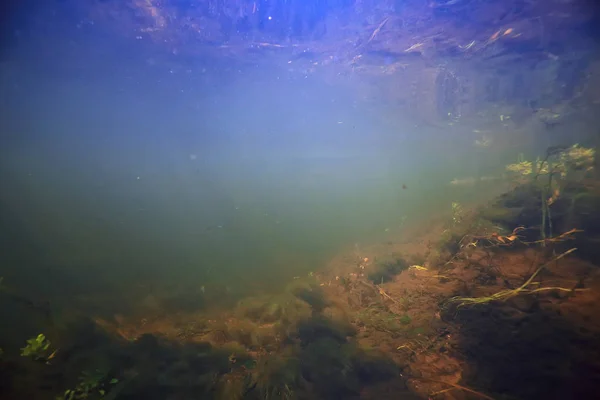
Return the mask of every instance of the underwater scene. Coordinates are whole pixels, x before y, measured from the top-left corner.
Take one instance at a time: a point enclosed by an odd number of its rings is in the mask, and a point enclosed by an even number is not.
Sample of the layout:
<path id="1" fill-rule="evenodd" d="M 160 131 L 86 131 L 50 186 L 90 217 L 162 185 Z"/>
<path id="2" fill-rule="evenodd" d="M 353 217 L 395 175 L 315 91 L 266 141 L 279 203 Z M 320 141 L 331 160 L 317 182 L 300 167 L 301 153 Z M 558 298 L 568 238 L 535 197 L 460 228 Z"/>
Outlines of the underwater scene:
<path id="1" fill-rule="evenodd" d="M 25 0 L 0 6 L 0 399 L 33 400 L 273 400 L 314 399 L 499 400 L 594 399 L 600 390 L 600 11 L 591 0 Z"/>

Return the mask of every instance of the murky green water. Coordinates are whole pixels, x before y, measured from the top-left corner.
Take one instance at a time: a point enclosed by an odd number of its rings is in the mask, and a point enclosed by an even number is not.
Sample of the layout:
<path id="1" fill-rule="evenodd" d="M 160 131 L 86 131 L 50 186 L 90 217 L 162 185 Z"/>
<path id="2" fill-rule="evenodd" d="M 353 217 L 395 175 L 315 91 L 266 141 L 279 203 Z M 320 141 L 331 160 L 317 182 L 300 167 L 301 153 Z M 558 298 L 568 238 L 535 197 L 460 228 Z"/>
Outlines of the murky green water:
<path id="1" fill-rule="evenodd" d="M 483 155 L 473 155 L 471 133 L 458 134 L 399 120 L 390 125 L 391 107 L 366 102 L 351 91 L 324 85 L 318 78 L 300 79 L 275 68 L 271 74 L 249 71 L 219 75 L 193 71 L 167 75 L 160 69 L 142 78 L 123 76 L 89 78 L 47 77 L 25 71 L 15 76 L 2 129 L 6 134 L 1 150 L 3 232 L 10 240 L 2 255 L 7 277 L 26 286 L 43 287 L 43 291 L 129 291 L 133 288 L 167 286 L 174 290 L 220 290 L 234 297 L 262 290 L 275 290 L 292 278 L 320 269 L 343 248 L 388 237 L 398 233 L 404 224 L 450 207 L 465 192 L 447 185 L 455 176 L 480 174 L 479 168 L 494 167 Z"/>

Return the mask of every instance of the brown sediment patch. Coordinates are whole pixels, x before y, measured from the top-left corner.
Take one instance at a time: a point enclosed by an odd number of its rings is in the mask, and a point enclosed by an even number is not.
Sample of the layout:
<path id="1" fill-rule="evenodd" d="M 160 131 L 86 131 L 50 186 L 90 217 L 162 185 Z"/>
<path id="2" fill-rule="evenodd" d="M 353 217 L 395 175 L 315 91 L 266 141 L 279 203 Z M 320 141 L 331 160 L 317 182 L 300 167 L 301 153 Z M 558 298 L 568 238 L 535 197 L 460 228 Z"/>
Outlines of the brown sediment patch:
<path id="1" fill-rule="evenodd" d="M 465 361 L 465 381 L 497 393 L 506 393 L 518 398 L 587 398 L 598 390 L 598 379 L 600 375 L 600 327 L 595 316 L 599 315 L 600 285 L 597 267 L 573 258 L 550 263 L 538 281 L 540 287 L 584 288 L 589 290 L 577 292 L 553 291 L 521 295 L 505 301 L 460 308 L 447 313 L 447 319 L 460 328 L 452 344 L 453 351 Z M 515 261 L 515 257 L 511 257 L 511 270 L 517 274 L 520 267 L 523 278 L 507 279 L 506 284 L 485 288 L 488 293 L 499 291 L 523 282 L 531 270 L 530 257 L 523 257 L 521 263 Z M 545 256 L 538 254 L 538 260 Z"/>
<path id="2" fill-rule="evenodd" d="M 550 243 L 545 247 L 527 246 L 511 242 L 507 244 L 458 242 L 455 253 L 449 252 L 435 264 L 410 266 L 384 283 L 368 281 L 369 274 L 379 260 L 394 258 L 431 260 L 427 255 L 442 244 L 435 236 L 448 231 L 442 226 L 429 226 L 422 236 L 412 235 L 401 240 L 351 251 L 345 258 L 341 256 L 333 261 L 330 276 L 324 275 L 326 293 L 340 304 L 344 304 L 358 330 L 358 343 L 364 347 L 377 349 L 389 355 L 402 367 L 406 385 L 420 396 L 431 398 L 486 398 L 504 396 L 523 399 L 540 398 L 587 398 L 600 390 L 600 327 L 600 273 L 597 266 L 578 259 L 575 251 L 566 258 L 556 260 L 556 256 L 567 250 L 562 242 Z M 507 301 L 493 301 L 456 308 L 449 300 L 457 296 L 483 298 L 522 286 L 543 264 L 544 266 L 529 284 L 530 291 L 522 291 L 507 297 Z"/>

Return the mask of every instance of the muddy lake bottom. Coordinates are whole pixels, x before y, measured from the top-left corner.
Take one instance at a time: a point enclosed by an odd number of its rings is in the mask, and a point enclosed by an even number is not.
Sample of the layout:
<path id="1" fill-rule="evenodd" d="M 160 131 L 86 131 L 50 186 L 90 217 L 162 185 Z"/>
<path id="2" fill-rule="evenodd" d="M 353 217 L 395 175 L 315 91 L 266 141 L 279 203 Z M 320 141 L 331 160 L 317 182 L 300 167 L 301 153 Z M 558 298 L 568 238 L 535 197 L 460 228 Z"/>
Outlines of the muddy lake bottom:
<path id="1" fill-rule="evenodd" d="M 579 258 L 570 241 L 576 230 L 538 243 L 521 241 L 520 230 L 498 232 L 492 224 L 481 224 L 475 216 L 454 227 L 445 216 L 405 230 L 399 238 L 363 248 L 352 247 L 331 260 L 323 270 L 293 279 L 281 292 L 247 297 L 223 307 L 193 307 L 204 294 L 166 306 L 170 293 L 147 295 L 125 313 L 109 315 L 82 310 L 64 311 L 59 319 L 51 313 L 48 305 L 28 302 L 6 289 L 2 293 L 5 305 L 33 315 L 31 325 L 44 332 L 50 346 L 38 348 L 32 357 L 21 357 L 18 350 L 4 349 L 0 387 L 2 398 L 29 399 L 396 399 L 574 399 L 593 398 L 600 388 L 600 277 L 598 266 Z"/>

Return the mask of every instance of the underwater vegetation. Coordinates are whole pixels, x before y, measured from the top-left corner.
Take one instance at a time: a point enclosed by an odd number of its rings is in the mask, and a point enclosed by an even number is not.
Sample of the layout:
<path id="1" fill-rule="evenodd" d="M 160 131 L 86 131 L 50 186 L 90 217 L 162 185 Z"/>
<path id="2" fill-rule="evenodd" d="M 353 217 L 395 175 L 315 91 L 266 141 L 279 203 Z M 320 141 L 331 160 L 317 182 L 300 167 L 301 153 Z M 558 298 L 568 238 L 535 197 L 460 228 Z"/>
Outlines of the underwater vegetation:
<path id="1" fill-rule="evenodd" d="M 409 266 L 408 262 L 401 258 L 390 260 L 386 260 L 378 261 L 374 267 L 372 271 L 369 272 L 368 277 L 369 280 L 374 283 L 377 284 L 383 283 L 391 281 L 393 277 L 397 275 L 408 268 Z"/>
<path id="2" fill-rule="evenodd" d="M 562 178 L 566 178 L 570 174 L 577 172 L 588 172 L 593 170 L 595 161 L 595 149 L 582 147 L 578 143 L 571 146 L 556 146 L 548 148 L 543 159 L 538 158 L 534 161 L 525 160 L 521 154 L 517 163 L 506 165 L 506 171 L 513 173 L 517 176 L 528 177 L 535 175 L 536 178 L 541 175 L 557 175 Z"/>
<path id="3" fill-rule="evenodd" d="M 600 136 L 600 55 L 597 37 L 600 18 L 592 1 L 492 0 L 364 1 L 182 0 L 66 1 L 5 3 L 2 23 L 7 33 L 0 68 L 1 93 L 0 128 L 1 245 L 0 310 L 0 399 L 111 400 L 383 400 L 560 400 L 600 398 Z"/>
<path id="4" fill-rule="evenodd" d="M 516 398 L 553 398 L 553 389 L 567 397 L 571 393 L 593 393 L 594 381 L 586 376 L 572 376 L 563 369 L 572 362 L 597 370 L 600 346 L 590 343 L 600 330 L 590 319 L 597 311 L 598 291 L 597 266 L 586 264 L 583 260 L 597 261 L 600 257 L 595 243 L 600 239 L 599 225 L 600 201 L 594 150 L 574 145 L 548 149 L 544 158 L 531 162 L 521 159 L 518 163 L 507 166 L 514 187 L 490 204 L 469 210 L 454 202 L 448 219 L 428 241 L 429 245 L 422 255 L 406 254 L 406 258 L 424 261 L 401 268 L 372 263 L 364 271 L 370 282 L 355 283 L 357 278 L 339 278 L 350 302 L 361 306 L 354 316 L 354 321 L 367 338 L 379 338 L 379 346 L 392 347 L 392 342 L 405 358 L 404 374 L 413 390 L 429 396 L 440 395 L 449 390 L 466 392 L 480 398 L 502 398 L 508 392 Z M 461 369 L 454 350 L 478 367 L 464 372 L 463 380 L 454 379 Z M 591 353 L 587 355 L 576 349 L 577 345 L 564 341 L 578 338 Z M 519 368 L 519 378 L 510 368 L 520 362 L 536 371 Z M 553 376 L 554 384 L 541 389 L 543 376 Z M 424 384 L 431 389 L 423 391 Z M 372 346 L 376 339 L 369 339 Z M 513 378 L 504 380 L 503 375 Z"/>
<path id="5" fill-rule="evenodd" d="M 517 186 L 511 191 L 500 197 L 495 204 L 482 211 L 483 216 L 512 230 L 520 226 L 526 228 L 521 231 L 519 237 L 530 242 L 537 242 L 544 247 L 546 240 L 561 232 L 566 232 L 573 229 L 585 231 L 587 235 L 579 235 L 578 240 L 584 249 L 583 256 L 588 258 L 591 247 L 588 241 L 596 235 L 598 228 L 597 205 L 600 200 L 595 169 L 595 150 L 575 144 L 571 146 L 560 146 L 549 148 L 544 158 L 534 162 L 522 160 L 515 164 L 507 165 L 507 170 L 512 172 Z"/>
<path id="6" fill-rule="evenodd" d="M 21 349 L 21 356 L 26 357 L 30 357 L 35 360 L 41 360 L 48 361 L 53 358 L 54 352 L 50 352 L 49 348 L 51 344 L 46 338 L 44 334 L 40 334 L 34 338 L 27 340 L 27 345 Z"/>
<path id="7" fill-rule="evenodd" d="M 206 320 L 187 329 L 185 336 L 156 335 L 144 333 L 123 338 L 99 328 L 81 315 L 52 334 L 58 338 L 51 343 L 43 333 L 31 339 L 22 350 L 22 361 L 11 356 L 2 360 L 8 367 L 22 364 L 27 368 L 34 368 L 38 386 L 29 387 L 28 392 L 54 391 L 53 398 L 64 400 L 112 398 L 127 399 L 162 399 L 171 397 L 228 399 L 291 399 L 313 397 L 329 399 L 358 396 L 363 386 L 400 376 L 398 368 L 384 353 L 363 350 L 356 344 L 356 330 L 342 311 L 332 306 L 315 279 L 310 277 L 291 283 L 283 293 L 242 299 L 231 313 L 218 320 Z M 25 390 L 18 379 L 2 389 L 6 393 Z M 54 342 L 60 343 L 55 351 Z"/>
<path id="8" fill-rule="evenodd" d="M 530 162 L 523 159 L 506 167 L 515 185 L 488 205 L 470 208 L 458 202 L 449 202 L 444 217 L 421 236 L 384 244 L 384 250 L 358 249 L 334 268 L 294 279 L 280 291 L 242 298 L 230 308 L 211 311 L 199 293 L 190 291 L 190 297 L 167 294 L 164 308 L 154 314 L 100 318 L 77 313 L 35 331 L 44 333 L 23 340 L 24 347 L 4 348 L 0 364 L 0 395 L 8 397 L 18 392 L 19 398 L 94 399 L 137 399 L 198 398 L 226 400 L 245 399 L 272 399 L 447 398 L 465 396 L 476 398 L 552 398 L 554 391 L 566 399 L 573 392 L 583 395 L 593 388 L 594 371 L 599 371 L 600 348 L 594 340 L 600 332 L 594 318 L 600 298 L 600 284 L 593 266 L 584 260 L 597 260 L 600 234 L 600 186 L 594 178 L 594 152 L 578 145 L 549 149 L 544 158 Z M 576 365 L 577 374 L 569 374 L 566 365 Z M 543 386 L 549 376 L 554 384 Z"/>

